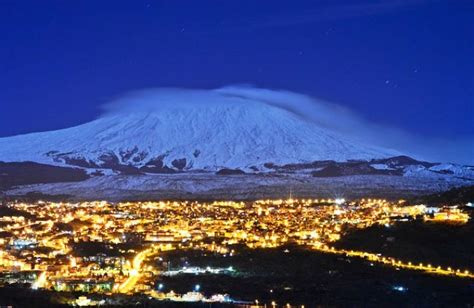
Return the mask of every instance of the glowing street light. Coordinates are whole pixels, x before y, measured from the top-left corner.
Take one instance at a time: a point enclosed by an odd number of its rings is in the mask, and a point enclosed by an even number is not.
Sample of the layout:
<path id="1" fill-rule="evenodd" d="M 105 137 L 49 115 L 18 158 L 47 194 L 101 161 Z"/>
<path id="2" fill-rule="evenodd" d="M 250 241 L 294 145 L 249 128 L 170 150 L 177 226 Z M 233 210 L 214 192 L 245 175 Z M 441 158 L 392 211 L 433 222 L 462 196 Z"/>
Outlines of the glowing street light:
<path id="1" fill-rule="evenodd" d="M 337 198 L 336 197 L 335 202 L 337 205 L 341 205 L 345 203 L 346 200 L 343 198 Z"/>

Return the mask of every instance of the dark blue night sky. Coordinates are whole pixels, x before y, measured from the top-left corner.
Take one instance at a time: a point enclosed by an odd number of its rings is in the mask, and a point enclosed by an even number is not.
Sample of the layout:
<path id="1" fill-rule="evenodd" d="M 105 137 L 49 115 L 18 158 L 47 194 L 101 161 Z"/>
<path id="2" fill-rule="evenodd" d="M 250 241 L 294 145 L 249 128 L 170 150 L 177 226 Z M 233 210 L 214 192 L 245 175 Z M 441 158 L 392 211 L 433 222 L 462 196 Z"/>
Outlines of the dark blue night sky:
<path id="1" fill-rule="evenodd" d="M 474 2 L 470 1 L 297 1 L 49 1 L 4 1 L 0 1 L 0 85 L 0 136 L 68 127 L 91 120 L 100 113 L 100 105 L 127 91 L 144 88 L 169 86 L 197 88 L 213 88 L 231 84 L 249 84 L 261 87 L 291 90 L 308 94 L 347 106 L 371 121 L 401 128 L 417 135 L 449 137 L 474 135 L 473 113 L 474 97 Z"/>

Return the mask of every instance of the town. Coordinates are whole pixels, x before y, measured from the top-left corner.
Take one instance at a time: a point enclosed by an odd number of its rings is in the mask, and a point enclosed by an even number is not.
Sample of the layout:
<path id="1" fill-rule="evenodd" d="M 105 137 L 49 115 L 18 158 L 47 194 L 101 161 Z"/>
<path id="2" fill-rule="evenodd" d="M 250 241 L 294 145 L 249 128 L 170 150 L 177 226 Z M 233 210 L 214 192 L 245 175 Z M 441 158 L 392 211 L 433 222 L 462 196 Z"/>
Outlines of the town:
<path id="1" fill-rule="evenodd" d="M 172 290 L 164 290 L 158 278 L 186 273 L 231 274 L 237 270 L 230 265 L 224 268 L 172 268 L 161 259 L 161 255 L 168 251 L 204 251 L 225 256 L 231 256 L 239 253 L 239 247 L 243 245 L 250 249 L 273 248 L 292 244 L 325 253 L 342 255 L 346 257 L 363 259 L 386 266 L 405 270 L 418 271 L 431 275 L 453 276 L 462 279 L 474 279 L 474 274 L 470 270 L 438 266 L 429 262 L 416 263 L 370 252 L 334 248 L 333 244 L 352 231 L 376 225 L 389 226 L 397 222 L 415 220 L 427 223 L 466 224 L 470 218 L 469 214 L 459 207 L 429 207 L 425 205 L 410 205 L 405 200 L 391 201 L 376 199 L 366 199 L 347 201 L 341 198 L 333 199 L 289 199 L 283 200 L 264 200 L 241 202 L 226 201 L 212 202 L 184 201 L 131 202 L 111 203 L 105 201 L 72 203 L 66 202 L 13 202 L 2 207 L 0 221 L 0 283 L 28 283 L 34 289 L 105 294 L 143 294 L 160 301 L 171 301 L 230 302 L 237 301 L 228 294 L 202 294 L 198 284 L 186 294 L 179 294 Z M 74 304 L 91 304 L 90 300 L 82 295 Z"/>

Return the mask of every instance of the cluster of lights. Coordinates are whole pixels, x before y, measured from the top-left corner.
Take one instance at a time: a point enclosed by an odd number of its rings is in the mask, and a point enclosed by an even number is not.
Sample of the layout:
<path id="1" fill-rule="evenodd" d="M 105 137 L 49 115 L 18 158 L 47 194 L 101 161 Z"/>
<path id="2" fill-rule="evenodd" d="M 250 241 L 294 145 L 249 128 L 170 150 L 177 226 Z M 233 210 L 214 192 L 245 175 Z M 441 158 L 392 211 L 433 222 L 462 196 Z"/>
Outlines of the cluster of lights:
<path id="1" fill-rule="evenodd" d="M 408 220 L 421 217 L 427 222 L 466 223 L 470 216 L 459 208 L 449 207 L 433 210 L 423 205 L 408 205 L 403 201 L 395 202 L 379 199 L 364 199 L 350 202 L 343 199 L 291 199 L 285 200 L 261 200 L 250 202 L 219 201 L 213 202 L 182 201 L 128 202 L 114 204 L 106 202 L 54 203 L 15 203 L 8 206 L 27 213 L 23 216 L 0 216 L 0 231 L 11 234 L 10 238 L 0 238 L 0 272 L 34 271 L 38 274 L 31 287 L 64 290 L 72 290 L 109 293 L 145 293 L 159 299 L 205 298 L 195 295 L 202 289 L 199 284 L 194 286 L 192 295 L 178 296 L 173 292 L 163 293 L 164 284 L 159 284 L 156 291 L 152 285 L 160 275 L 173 275 L 190 270 L 185 269 L 163 272 L 152 262 L 146 262 L 158 258 L 160 253 L 167 250 L 193 249 L 210 251 L 224 255 L 234 255 L 234 244 L 243 244 L 251 248 L 279 247 L 288 243 L 303 245 L 323 252 L 361 258 L 384 265 L 436 274 L 467 278 L 474 278 L 470 271 L 406 262 L 368 252 L 338 249 L 330 245 L 352 230 L 365 228 L 375 225 L 389 226 L 399 220 Z M 111 246 L 129 242 L 139 243 L 138 249 L 132 248 L 120 251 L 120 256 L 101 256 L 83 257 L 77 256 L 74 247 L 79 242 L 93 242 Z M 219 269 L 191 269 L 196 272 L 220 274 L 235 271 L 230 267 Z M 28 249 L 32 247 L 48 248 L 43 250 Z"/>

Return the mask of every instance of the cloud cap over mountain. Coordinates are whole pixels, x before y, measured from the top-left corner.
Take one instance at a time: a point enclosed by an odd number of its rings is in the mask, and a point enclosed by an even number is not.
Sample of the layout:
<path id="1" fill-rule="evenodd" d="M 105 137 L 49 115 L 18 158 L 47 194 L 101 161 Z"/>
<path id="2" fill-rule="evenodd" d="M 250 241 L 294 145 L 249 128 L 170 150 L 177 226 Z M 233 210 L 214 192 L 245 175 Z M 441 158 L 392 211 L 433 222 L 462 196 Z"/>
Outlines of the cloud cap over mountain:
<path id="1" fill-rule="evenodd" d="M 409 132 L 379 123 L 371 123 L 356 112 L 340 105 L 299 93 L 283 90 L 274 90 L 259 88 L 247 85 L 234 85 L 212 90 L 173 88 L 152 88 L 131 92 L 104 105 L 104 115 L 108 115 L 120 113 L 125 114 L 133 112 L 159 112 L 165 109 L 174 108 L 195 108 L 236 104 L 264 104 L 287 110 L 297 116 L 349 138 L 364 143 L 395 150 L 422 159 L 434 161 L 474 164 L 474 137 L 463 137 L 456 140 L 439 138 L 431 136 L 421 136 L 414 132 Z M 399 112 L 400 116 L 404 116 L 403 110 L 398 110 L 394 107 L 393 112 Z"/>

